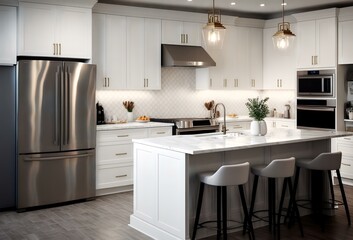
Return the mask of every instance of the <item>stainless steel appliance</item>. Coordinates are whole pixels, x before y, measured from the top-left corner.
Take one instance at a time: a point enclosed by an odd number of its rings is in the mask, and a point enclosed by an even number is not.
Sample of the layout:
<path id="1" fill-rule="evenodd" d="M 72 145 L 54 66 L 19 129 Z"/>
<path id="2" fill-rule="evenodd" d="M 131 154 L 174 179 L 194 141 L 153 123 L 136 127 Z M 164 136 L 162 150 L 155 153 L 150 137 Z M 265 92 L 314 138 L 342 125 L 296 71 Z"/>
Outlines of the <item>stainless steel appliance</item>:
<path id="1" fill-rule="evenodd" d="M 309 99 L 297 99 L 297 128 L 328 130 L 336 130 L 336 125 L 335 115 L 336 109 L 335 100 Z"/>
<path id="2" fill-rule="evenodd" d="M 334 72 L 330 70 L 324 71 L 304 71 L 298 72 L 297 81 L 297 93 L 298 97 L 334 97 L 334 91 L 335 81 Z"/>
<path id="3" fill-rule="evenodd" d="M 1 155 L 0 160 L 0 209 L 14 208 L 16 204 L 16 183 L 15 185 L 16 177 L 16 108 L 15 110 L 16 102 L 15 91 L 16 87 L 15 76 L 16 71 L 14 66 L 0 66 L 0 100 L 1 104 L 0 111 L 0 151 Z"/>
<path id="4" fill-rule="evenodd" d="M 74 200 L 90 198 L 95 196 L 95 156 L 96 134 L 95 86 L 96 78 L 96 66 L 77 62 L 48 61 L 34 60 L 20 60 L 18 64 L 18 131 L 17 186 L 17 205 L 18 209 L 64 202 Z"/>
<path id="5" fill-rule="evenodd" d="M 207 133 L 218 132 L 219 130 L 219 124 L 216 124 L 212 119 L 200 118 L 151 118 L 150 120 L 154 122 L 162 122 L 173 123 L 174 125 L 172 128 L 173 135 L 187 135 L 194 134 Z"/>

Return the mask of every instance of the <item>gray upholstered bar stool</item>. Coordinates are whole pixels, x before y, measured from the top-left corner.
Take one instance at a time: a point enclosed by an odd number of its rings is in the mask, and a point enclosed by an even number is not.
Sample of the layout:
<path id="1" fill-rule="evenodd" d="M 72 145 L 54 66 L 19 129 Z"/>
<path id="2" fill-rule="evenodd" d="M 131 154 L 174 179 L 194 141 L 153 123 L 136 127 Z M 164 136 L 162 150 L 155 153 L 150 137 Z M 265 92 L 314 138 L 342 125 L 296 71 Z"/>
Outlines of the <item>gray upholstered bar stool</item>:
<path id="1" fill-rule="evenodd" d="M 296 159 L 296 171 L 294 185 L 294 194 L 296 194 L 299 179 L 300 169 L 302 168 L 310 170 L 313 174 L 315 171 L 321 173 L 327 172 L 329 181 L 331 197 L 328 202 L 331 208 L 333 209 L 335 205 L 344 205 L 348 223 L 348 225 L 351 225 L 351 222 L 349 210 L 345 193 L 340 173 L 340 169 L 342 157 L 342 152 L 336 152 L 334 153 L 323 153 L 319 154 L 316 158 L 312 159 Z M 339 184 L 342 197 L 343 203 L 339 201 L 335 200 L 331 172 L 331 171 L 335 170 Z M 316 199 L 315 202 L 318 203 L 311 207 L 315 207 L 314 212 L 319 210 L 322 215 L 322 209 L 328 209 L 323 204 L 322 199 Z M 320 198 L 320 195 L 322 195 L 322 188 L 315 186 L 317 187 L 312 186 L 312 189 L 317 189 L 317 193 L 312 193 L 312 197 Z M 318 183 L 322 185 L 323 175 L 316 175 L 319 177 L 314 177 Z M 299 203 L 306 200 L 297 200 L 299 206 L 304 206 Z M 289 210 L 291 207 L 292 202 L 289 203 Z M 322 217 L 320 217 L 320 221 L 324 221 Z M 316 183 L 311 182 L 312 185 Z M 310 201 L 314 201 L 312 198 Z"/>
<path id="2" fill-rule="evenodd" d="M 196 238 L 196 234 L 199 223 L 199 219 L 201 210 L 203 194 L 205 184 L 217 187 L 217 239 L 220 239 L 223 228 L 223 239 L 227 239 L 227 186 L 238 186 L 239 191 L 241 199 L 244 216 L 244 221 L 249 219 L 243 187 L 244 184 L 248 182 L 249 174 L 249 164 L 247 161 L 246 163 L 231 165 L 226 165 L 222 166 L 215 172 L 205 172 L 199 174 L 200 184 L 196 215 L 194 225 L 192 239 L 193 240 Z M 249 238 L 254 240 L 254 234 L 251 222 L 249 222 Z M 222 220 L 220 219 L 222 214 Z M 222 224 L 222 230 L 221 227 L 221 222 Z"/>
<path id="3" fill-rule="evenodd" d="M 283 159 L 277 159 L 273 160 L 267 165 L 251 165 L 251 171 L 254 175 L 254 179 L 251 202 L 250 210 L 249 214 L 251 223 L 253 216 L 262 220 L 266 219 L 257 216 L 256 213 L 265 211 L 263 210 L 259 210 L 254 212 L 254 207 L 256 196 L 256 194 L 259 177 L 264 177 L 268 178 L 268 219 L 270 231 L 274 234 L 274 236 L 280 239 L 280 222 L 282 215 L 283 205 L 287 184 L 289 188 L 290 199 L 294 199 L 291 178 L 294 174 L 295 166 L 295 157 Z M 276 214 L 276 178 L 284 178 L 281 196 L 279 206 L 278 212 Z M 303 235 L 303 231 L 302 226 L 300 220 L 299 211 L 294 203 L 294 210 L 296 210 L 296 215 L 297 217 L 302 237 Z M 277 221 L 275 220 L 277 215 Z"/>

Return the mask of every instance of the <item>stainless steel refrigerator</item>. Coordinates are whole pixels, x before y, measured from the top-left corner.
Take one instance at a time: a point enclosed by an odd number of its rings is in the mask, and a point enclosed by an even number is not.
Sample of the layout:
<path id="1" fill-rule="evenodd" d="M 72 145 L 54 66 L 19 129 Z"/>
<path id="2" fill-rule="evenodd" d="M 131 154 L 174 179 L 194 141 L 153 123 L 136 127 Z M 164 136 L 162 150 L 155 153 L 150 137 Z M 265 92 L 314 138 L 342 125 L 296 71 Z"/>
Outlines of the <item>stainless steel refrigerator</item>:
<path id="1" fill-rule="evenodd" d="M 96 129 L 95 90 L 96 76 L 96 66 L 94 65 L 77 62 L 47 61 L 37 60 L 20 60 L 18 64 L 17 76 L 18 86 L 18 146 L 17 169 L 17 208 L 22 209 L 37 206 L 46 205 L 81 199 L 91 198 L 95 196 L 96 170 L 95 163 Z"/>

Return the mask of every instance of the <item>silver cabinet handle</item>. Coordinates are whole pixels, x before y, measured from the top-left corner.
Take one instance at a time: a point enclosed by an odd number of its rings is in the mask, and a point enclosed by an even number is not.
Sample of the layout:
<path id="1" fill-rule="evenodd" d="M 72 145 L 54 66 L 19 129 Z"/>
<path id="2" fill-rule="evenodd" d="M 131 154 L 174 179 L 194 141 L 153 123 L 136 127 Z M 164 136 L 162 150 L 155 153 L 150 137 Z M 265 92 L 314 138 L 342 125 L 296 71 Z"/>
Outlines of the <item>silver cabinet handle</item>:
<path id="1" fill-rule="evenodd" d="M 119 135 L 116 137 L 128 137 L 130 135 Z"/>
<path id="2" fill-rule="evenodd" d="M 56 55 L 55 47 L 55 43 L 53 43 L 53 55 Z"/>
<path id="3" fill-rule="evenodd" d="M 223 87 L 227 87 L 227 79 L 224 79 L 223 82 Z"/>
<path id="4" fill-rule="evenodd" d="M 127 174 L 123 174 L 125 175 L 118 175 L 114 177 L 118 178 L 127 177 Z"/>
<path id="5" fill-rule="evenodd" d="M 158 132 L 155 134 L 165 134 L 167 132 Z"/>
<path id="6" fill-rule="evenodd" d="M 315 56 L 315 65 L 319 64 L 318 63 L 318 56 Z"/>
<path id="7" fill-rule="evenodd" d="M 181 43 L 185 43 L 185 35 L 183 34 L 181 34 Z"/>
<path id="8" fill-rule="evenodd" d="M 280 79 L 280 86 L 282 89 L 282 79 Z"/>
<path id="9" fill-rule="evenodd" d="M 61 42 L 59 45 L 59 54 L 57 55 L 61 55 Z"/>
<path id="10" fill-rule="evenodd" d="M 281 125 L 281 127 L 288 127 L 288 125 Z"/>
<path id="11" fill-rule="evenodd" d="M 351 165 L 352 164 L 341 163 L 342 165 L 350 167 Z"/>
<path id="12" fill-rule="evenodd" d="M 186 35 L 186 43 L 188 43 L 188 34 L 184 34 Z"/>
<path id="13" fill-rule="evenodd" d="M 351 140 L 351 138 L 343 138 L 346 140 Z"/>
<path id="14" fill-rule="evenodd" d="M 212 77 L 210 80 L 210 87 L 212 87 L 213 83 L 212 85 L 213 81 L 212 83 Z"/>
<path id="15" fill-rule="evenodd" d="M 110 87 L 110 78 L 108 76 L 108 87 Z"/>
<path id="16" fill-rule="evenodd" d="M 145 89 L 146 85 L 146 79 L 144 77 L 144 85 L 143 85 Z"/>
<path id="17" fill-rule="evenodd" d="M 146 82 L 146 86 L 148 89 L 149 85 L 149 82 L 147 77 Z"/>
<path id="18" fill-rule="evenodd" d="M 239 125 L 235 125 L 234 127 L 233 125 L 233 129 L 238 129 L 243 127 Z"/>
<path id="19" fill-rule="evenodd" d="M 127 155 L 127 153 L 117 153 L 114 155 L 119 156 Z"/>

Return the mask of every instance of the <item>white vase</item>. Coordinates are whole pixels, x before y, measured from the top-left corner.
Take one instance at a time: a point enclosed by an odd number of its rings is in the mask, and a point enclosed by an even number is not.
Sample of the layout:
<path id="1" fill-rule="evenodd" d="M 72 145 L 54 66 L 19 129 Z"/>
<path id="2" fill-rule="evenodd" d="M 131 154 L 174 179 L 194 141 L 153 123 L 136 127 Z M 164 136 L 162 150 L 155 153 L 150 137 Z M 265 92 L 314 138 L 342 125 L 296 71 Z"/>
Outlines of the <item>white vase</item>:
<path id="1" fill-rule="evenodd" d="M 267 126 L 265 121 L 259 121 L 253 120 L 251 123 L 250 127 L 250 131 L 251 135 L 256 136 L 262 136 L 266 135 L 267 131 Z"/>
<path id="2" fill-rule="evenodd" d="M 256 136 L 258 136 L 260 133 L 260 126 L 259 121 L 253 120 L 251 123 L 250 127 L 250 131 L 251 135 Z"/>
<path id="3" fill-rule="evenodd" d="M 133 112 L 127 112 L 127 122 L 133 122 L 134 121 Z"/>
<path id="4" fill-rule="evenodd" d="M 263 120 L 261 121 L 259 121 L 259 122 L 260 128 L 259 126 L 260 130 L 260 135 L 263 136 L 267 134 L 267 125 L 265 121 Z"/>

